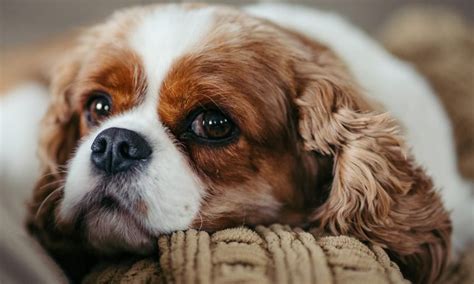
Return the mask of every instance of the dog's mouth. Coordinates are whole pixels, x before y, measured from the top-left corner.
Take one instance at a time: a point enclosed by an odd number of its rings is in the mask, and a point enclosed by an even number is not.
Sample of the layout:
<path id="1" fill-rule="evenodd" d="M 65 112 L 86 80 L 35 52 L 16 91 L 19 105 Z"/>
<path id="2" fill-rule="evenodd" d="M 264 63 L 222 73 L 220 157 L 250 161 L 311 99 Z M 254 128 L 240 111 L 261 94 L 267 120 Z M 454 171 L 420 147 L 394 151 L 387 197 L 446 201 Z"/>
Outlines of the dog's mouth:
<path id="1" fill-rule="evenodd" d="M 197 211 L 197 205 L 185 199 L 184 202 L 161 189 L 154 176 L 149 176 L 145 173 L 123 173 L 110 176 L 100 176 L 94 175 L 82 185 L 77 183 L 67 182 L 64 189 L 65 194 L 58 209 L 57 220 L 66 234 L 78 236 L 82 243 L 92 248 L 93 252 L 110 255 L 121 253 L 148 254 L 156 252 L 157 237 L 163 234 L 188 228 Z"/>
<path id="2" fill-rule="evenodd" d="M 106 210 L 112 211 L 121 210 L 119 201 L 114 197 L 112 196 L 104 196 L 100 201 L 100 207 Z"/>

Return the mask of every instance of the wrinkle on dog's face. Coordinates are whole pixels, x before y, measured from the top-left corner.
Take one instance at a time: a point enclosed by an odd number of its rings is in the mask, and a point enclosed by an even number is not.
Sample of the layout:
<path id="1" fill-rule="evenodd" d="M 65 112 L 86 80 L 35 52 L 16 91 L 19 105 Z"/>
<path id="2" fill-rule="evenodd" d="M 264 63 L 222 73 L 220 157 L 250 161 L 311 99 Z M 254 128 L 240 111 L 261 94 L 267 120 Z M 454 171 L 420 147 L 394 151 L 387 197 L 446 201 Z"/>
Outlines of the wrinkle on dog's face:
<path id="1" fill-rule="evenodd" d="M 230 10 L 201 7 L 185 9 L 175 6 L 148 10 L 134 10 L 114 16 L 113 22 L 94 29 L 87 38 L 77 65 L 77 74 L 69 85 L 68 94 L 74 112 L 79 118 L 80 141 L 68 164 L 63 197 L 58 208 L 58 222 L 65 226 L 75 224 L 93 248 L 106 253 L 125 251 L 148 253 L 154 246 L 154 238 L 161 234 L 193 227 L 214 230 L 236 225 L 266 224 L 277 221 L 297 224 L 303 222 L 302 213 L 307 202 L 304 197 L 305 189 L 315 187 L 318 164 L 312 154 L 304 151 L 297 130 L 298 114 L 291 103 L 298 87 L 293 74 L 292 62 L 294 53 L 290 37 L 273 26 Z M 112 176 L 97 171 L 91 161 L 91 146 L 98 135 L 108 128 L 123 128 L 138 133 L 151 147 L 152 153 L 146 164 Z M 226 115 L 235 125 L 235 134 L 231 140 L 221 144 L 201 143 L 183 137 L 186 124 L 198 110 L 215 109 Z M 112 104 L 109 115 L 92 126 L 86 116 L 87 104 L 98 93 L 108 95 Z"/>

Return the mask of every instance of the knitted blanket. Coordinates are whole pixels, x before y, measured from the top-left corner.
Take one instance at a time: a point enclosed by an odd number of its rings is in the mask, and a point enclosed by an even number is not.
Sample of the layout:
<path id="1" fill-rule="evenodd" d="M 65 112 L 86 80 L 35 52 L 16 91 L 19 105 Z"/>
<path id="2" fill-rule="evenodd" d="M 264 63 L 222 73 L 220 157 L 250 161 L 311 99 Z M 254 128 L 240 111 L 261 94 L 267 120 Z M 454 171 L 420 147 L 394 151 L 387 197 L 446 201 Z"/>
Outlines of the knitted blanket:
<path id="1" fill-rule="evenodd" d="M 160 257 L 117 263 L 106 263 L 100 266 L 85 279 L 85 283 L 365 283 L 408 283 L 401 274 L 396 264 L 392 262 L 382 248 L 375 246 L 367 246 L 355 239 L 347 236 L 331 237 L 317 237 L 309 232 L 280 225 L 274 225 L 267 227 L 259 226 L 254 230 L 242 227 L 223 230 L 212 234 L 201 231 L 191 230 L 161 237 L 158 242 Z"/>

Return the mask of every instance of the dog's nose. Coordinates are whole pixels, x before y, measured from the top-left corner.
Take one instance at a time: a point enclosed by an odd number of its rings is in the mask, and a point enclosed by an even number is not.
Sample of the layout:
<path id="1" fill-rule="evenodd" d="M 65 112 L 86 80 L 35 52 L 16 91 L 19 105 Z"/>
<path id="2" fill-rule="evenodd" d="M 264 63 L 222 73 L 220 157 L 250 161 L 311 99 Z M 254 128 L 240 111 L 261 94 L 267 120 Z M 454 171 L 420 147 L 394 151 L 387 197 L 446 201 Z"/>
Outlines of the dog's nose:
<path id="1" fill-rule="evenodd" d="M 137 133 L 133 131 L 121 128 L 109 128 L 98 134 L 91 146 L 92 151 L 91 156 L 92 163 L 99 169 L 109 174 L 113 174 L 125 171 L 129 169 L 133 166 L 144 162 L 152 153 L 151 147 L 143 137 Z"/>

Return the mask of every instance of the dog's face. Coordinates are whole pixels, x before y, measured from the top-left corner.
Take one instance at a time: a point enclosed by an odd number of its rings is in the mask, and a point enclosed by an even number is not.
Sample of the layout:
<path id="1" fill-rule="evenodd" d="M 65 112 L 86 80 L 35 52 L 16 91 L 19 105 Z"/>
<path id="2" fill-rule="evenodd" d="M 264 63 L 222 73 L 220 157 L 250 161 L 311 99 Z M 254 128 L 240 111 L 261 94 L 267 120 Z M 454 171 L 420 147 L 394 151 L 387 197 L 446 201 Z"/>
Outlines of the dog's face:
<path id="1" fill-rule="evenodd" d="M 432 236 L 432 228 L 450 229 L 446 213 L 438 207 L 418 217 L 423 224 L 418 229 L 408 228 L 402 220 L 407 208 L 423 208 L 422 202 L 440 203 L 427 177 L 414 165 L 404 149 L 392 121 L 386 115 L 369 113 L 372 109 L 361 94 L 343 65 L 329 49 L 300 35 L 230 9 L 198 6 L 164 6 L 132 9 L 117 14 L 107 22 L 90 30 L 72 53 L 68 54 L 55 72 L 52 84 L 53 101 L 45 121 L 40 151 L 47 173 L 38 184 L 32 209 L 37 218 L 32 222 L 42 230 L 72 232 L 95 250 L 105 253 L 124 251 L 151 253 L 157 235 L 190 228 L 213 230 L 242 224 L 253 225 L 280 222 L 299 225 L 309 222 L 334 233 L 348 233 L 388 247 L 400 258 L 418 253 L 422 244 L 446 246 L 445 240 Z M 416 184 L 416 194 L 407 197 Z M 409 244 L 400 242 L 400 238 L 410 239 Z M 386 229 L 400 227 L 389 234 Z M 64 173 L 56 170 L 61 166 L 65 167 Z M 442 258 L 430 259 L 439 263 Z"/>
<path id="2" fill-rule="evenodd" d="M 107 252 L 122 250 L 137 252 L 152 252 L 154 236 L 188 228 L 216 229 L 245 224 L 265 224 L 286 218 L 293 219 L 304 210 L 303 187 L 316 186 L 317 158 L 303 150 L 297 134 L 297 114 L 291 106 L 297 83 L 292 73 L 289 54 L 279 55 L 283 47 L 289 53 L 296 41 L 270 25 L 263 25 L 260 21 L 231 12 L 210 8 L 184 8 L 171 6 L 147 10 L 137 10 L 118 15 L 110 21 L 92 31 L 77 54 L 64 67 L 64 72 L 74 72 L 71 77 L 57 76 L 57 80 L 66 80 L 69 106 L 77 120 L 78 140 L 67 164 L 62 200 L 58 206 L 57 219 L 62 225 L 80 223 L 81 231 L 95 249 Z M 282 39 L 269 38 L 282 33 Z"/>

